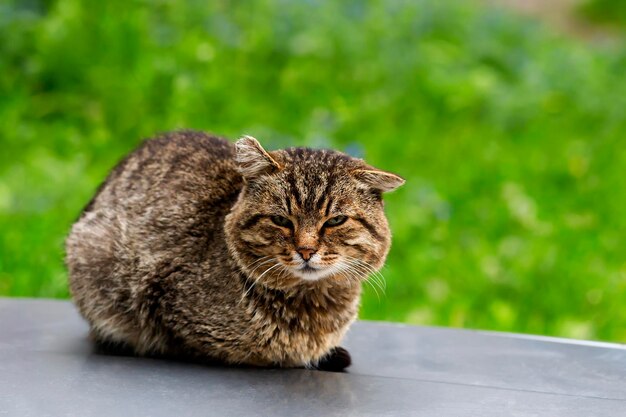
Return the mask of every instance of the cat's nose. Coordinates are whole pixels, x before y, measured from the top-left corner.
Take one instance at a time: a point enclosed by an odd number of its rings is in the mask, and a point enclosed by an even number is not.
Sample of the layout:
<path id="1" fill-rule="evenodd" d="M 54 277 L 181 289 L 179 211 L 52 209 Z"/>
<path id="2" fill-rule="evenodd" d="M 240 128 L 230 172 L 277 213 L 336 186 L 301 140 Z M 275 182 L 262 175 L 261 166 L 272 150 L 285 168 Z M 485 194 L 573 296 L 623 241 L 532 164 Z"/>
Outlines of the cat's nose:
<path id="1" fill-rule="evenodd" d="M 296 250 L 305 261 L 308 261 L 312 256 L 312 255 L 316 253 L 316 249 L 311 247 L 300 247 L 296 249 Z"/>

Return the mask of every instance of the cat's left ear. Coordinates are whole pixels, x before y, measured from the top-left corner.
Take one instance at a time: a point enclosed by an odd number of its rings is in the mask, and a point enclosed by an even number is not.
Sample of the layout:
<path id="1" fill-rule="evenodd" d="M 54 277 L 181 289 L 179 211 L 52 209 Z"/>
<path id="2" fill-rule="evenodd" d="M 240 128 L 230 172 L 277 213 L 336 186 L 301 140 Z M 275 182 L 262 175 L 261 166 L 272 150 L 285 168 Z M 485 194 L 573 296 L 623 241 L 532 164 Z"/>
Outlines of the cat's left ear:
<path id="1" fill-rule="evenodd" d="M 370 167 L 364 169 L 360 169 L 353 171 L 353 174 L 357 180 L 374 189 L 383 192 L 387 192 L 392 191 L 404 184 L 405 180 L 401 177 L 395 174 Z"/>
<path id="2" fill-rule="evenodd" d="M 244 136 L 235 143 L 236 151 L 236 159 L 240 172 L 245 178 L 250 179 L 258 177 L 262 175 L 271 173 L 282 168 L 260 144 L 256 139 L 250 136 Z"/>

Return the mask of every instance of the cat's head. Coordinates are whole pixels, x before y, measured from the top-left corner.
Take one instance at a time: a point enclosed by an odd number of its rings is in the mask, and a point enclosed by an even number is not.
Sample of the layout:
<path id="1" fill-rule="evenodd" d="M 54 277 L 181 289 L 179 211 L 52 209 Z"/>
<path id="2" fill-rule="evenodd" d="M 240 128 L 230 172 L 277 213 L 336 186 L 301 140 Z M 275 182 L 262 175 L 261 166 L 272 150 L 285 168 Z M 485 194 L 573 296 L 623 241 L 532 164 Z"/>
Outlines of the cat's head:
<path id="1" fill-rule="evenodd" d="M 227 219 L 225 229 L 229 248 L 245 274 L 256 281 L 275 288 L 291 286 L 299 282 L 329 279 L 360 280 L 382 266 L 390 246 L 390 233 L 383 209 L 382 193 L 393 190 L 405 182 L 401 177 L 369 166 L 363 161 L 335 151 L 293 148 L 268 152 L 253 137 L 245 137 L 236 142 L 236 162 L 246 184 Z"/>

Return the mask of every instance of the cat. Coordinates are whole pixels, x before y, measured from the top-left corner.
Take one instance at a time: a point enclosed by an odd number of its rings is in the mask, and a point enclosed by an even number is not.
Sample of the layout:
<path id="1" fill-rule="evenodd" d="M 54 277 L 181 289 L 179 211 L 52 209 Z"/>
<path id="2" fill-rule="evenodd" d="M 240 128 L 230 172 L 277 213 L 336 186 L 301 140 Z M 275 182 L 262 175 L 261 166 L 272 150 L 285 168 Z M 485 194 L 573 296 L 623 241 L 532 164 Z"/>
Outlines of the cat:
<path id="1" fill-rule="evenodd" d="M 99 346 L 119 346 L 137 355 L 178 357 L 193 360 L 266 367 L 304 367 L 340 371 L 351 364 L 350 354 L 338 345 L 358 312 L 362 281 L 383 265 L 391 243 L 381 195 L 404 184 L 402 177 L 368 166 L 364 161 L 336 151 L 301 148 L 267 151 L 255 139 L 246 135 L 234 144 L 224 139 L 195 131 L 180 131 L 147 140 L 114 168 L 73 226 L 65 244 L 71 295 L 81 314 L 90 324 L 91 334 Z"/>

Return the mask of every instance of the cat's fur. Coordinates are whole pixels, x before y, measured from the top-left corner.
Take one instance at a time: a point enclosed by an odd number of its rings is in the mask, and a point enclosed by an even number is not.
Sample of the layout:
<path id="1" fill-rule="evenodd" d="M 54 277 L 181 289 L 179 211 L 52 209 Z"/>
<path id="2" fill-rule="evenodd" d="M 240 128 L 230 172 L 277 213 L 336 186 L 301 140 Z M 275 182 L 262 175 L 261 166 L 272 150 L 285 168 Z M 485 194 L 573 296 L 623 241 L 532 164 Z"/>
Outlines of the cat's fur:
<path id="1" fill-rule="evenodd" d="M 370 167 L 360 160 L 335 151 L 298 148 L 266 152 L 255 139 L 246 136 L 234 145 L 225 140 L 197 132 L 174 132 L 145 142 L 115 168 L 74 225 L 66 243 L 71 293 L 81 313 L 90 323 L 93 335 L 101 344 L 121 345 L 140 355 L 161 355 L 262 366 L 320 366 L 339 371 L 350 363 L 348 352 L 337 346 L 357 314 L 361 280 L 382 266 L 390 245 L 390 235 L 380 195 L 403 184 L 401 177 Z M 349 216 L 345 223 L 332 227 L 324 226 L 326 221 L 339 215 Z M 292 226 L 276 225 L 274 216 L 290 219 Z M 315 269 L 305 267 L 306 255 Z"/>

